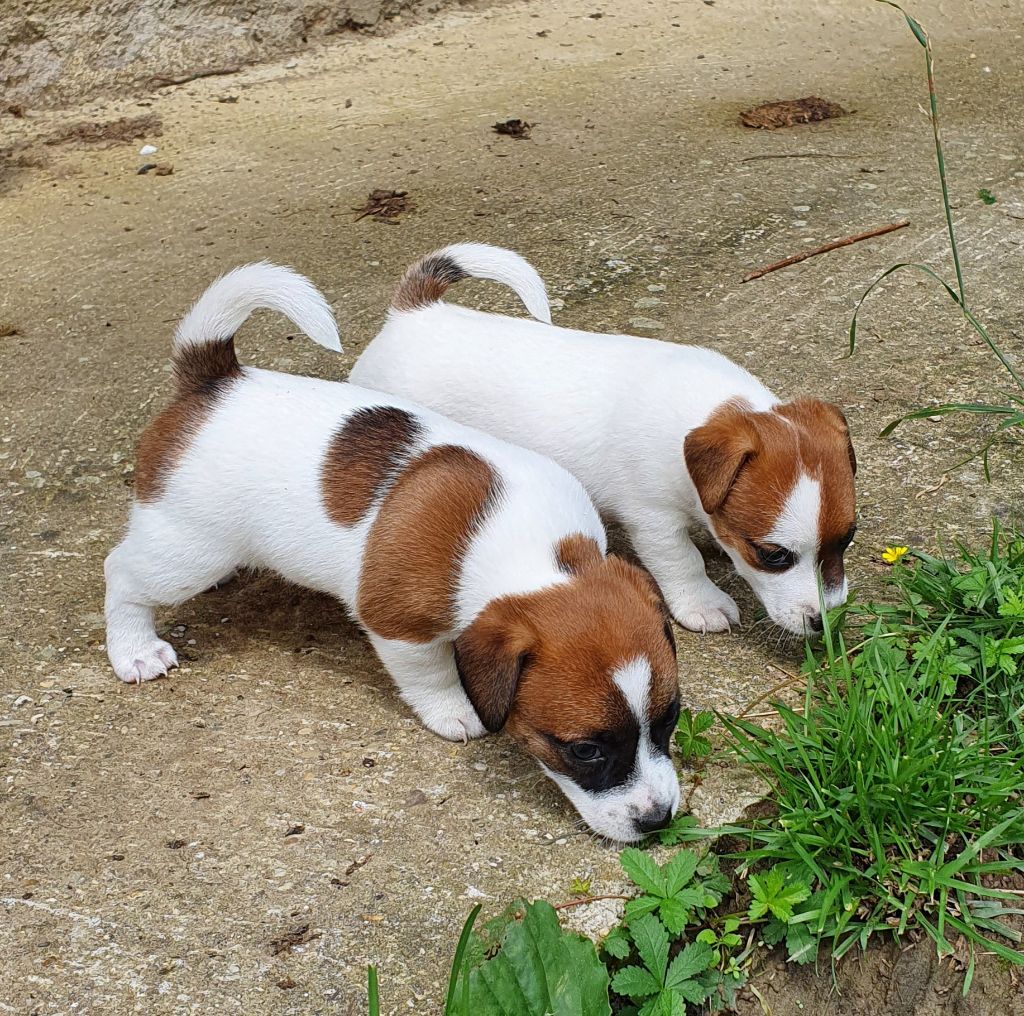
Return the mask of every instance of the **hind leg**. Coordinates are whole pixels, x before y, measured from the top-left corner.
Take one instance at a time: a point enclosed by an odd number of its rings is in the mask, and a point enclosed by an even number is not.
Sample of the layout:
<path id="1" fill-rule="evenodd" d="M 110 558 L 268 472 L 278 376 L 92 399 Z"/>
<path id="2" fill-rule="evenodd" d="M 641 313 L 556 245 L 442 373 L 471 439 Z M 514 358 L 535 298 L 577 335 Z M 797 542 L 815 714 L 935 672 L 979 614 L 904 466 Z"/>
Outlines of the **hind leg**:
<path id="1" fill-rule="evenodd" d="M 154 623 L 154 607 L 180 603 L 203 591 L 232 569 L 237 563 L 226 549 L 163 518 L 158 508 L 135 508 L 126 537 L 105 560 L 106 592 L 105 602 L 107 654 L 115 672 L 123 682 L 140 683 L 166 674 L 178 661 L 173 647 L 157 635 Z"/>

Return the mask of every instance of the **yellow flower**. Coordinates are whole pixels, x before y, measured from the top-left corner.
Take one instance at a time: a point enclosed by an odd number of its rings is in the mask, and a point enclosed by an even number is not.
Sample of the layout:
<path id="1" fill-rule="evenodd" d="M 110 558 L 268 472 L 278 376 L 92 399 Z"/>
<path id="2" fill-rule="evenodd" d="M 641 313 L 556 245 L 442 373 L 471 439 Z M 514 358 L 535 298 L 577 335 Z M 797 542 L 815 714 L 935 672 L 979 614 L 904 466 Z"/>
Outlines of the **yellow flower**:
<path id="1" fill-rule="evenodd" d="M 882 556 L 883 561 L 891 565 L 902 559 L 908 552 L 909 548 L 905 546 L 898 546 L 894 547 L 888 547 L 883 551 Z"/>

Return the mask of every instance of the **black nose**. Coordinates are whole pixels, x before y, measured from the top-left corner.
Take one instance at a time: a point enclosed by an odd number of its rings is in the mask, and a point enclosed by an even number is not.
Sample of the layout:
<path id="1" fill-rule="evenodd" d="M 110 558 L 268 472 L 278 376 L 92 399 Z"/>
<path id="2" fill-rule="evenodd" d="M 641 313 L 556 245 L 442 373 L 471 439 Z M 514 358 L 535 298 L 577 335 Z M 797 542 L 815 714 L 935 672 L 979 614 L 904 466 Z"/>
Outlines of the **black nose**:
<path id="1" fill-rule="evenodd" d="M 672 816 L 672 810 L 669 806 L 664 808 L 656 808 L 640 817 L 636 820 L 637 827 L 642 832 L 646 834 L 665 828 L 671 820 Z"/>
<path id="2" fill-rule="evenodd" d="M 806 617 L 806 623 L 810 631 L 818 633 L 822 632 L 823 626 L 822 617 L 820 613 L 816 613 Z"/>

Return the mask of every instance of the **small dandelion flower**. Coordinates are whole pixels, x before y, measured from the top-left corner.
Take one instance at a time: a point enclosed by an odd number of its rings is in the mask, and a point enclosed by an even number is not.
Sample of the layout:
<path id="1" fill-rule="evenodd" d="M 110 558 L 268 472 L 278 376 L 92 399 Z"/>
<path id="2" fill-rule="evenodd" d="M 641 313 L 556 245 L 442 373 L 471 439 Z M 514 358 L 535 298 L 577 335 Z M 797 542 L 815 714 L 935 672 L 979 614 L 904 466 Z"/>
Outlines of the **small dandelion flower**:
<path id="1" fill-rule="evenodd" d="M 882 560 L 888 564 L 893 565 L 902 559 L 908 552 L 909 548 L 904 546 L 898 546 L 894 547 L 888 547 L 881 553 Z"/>

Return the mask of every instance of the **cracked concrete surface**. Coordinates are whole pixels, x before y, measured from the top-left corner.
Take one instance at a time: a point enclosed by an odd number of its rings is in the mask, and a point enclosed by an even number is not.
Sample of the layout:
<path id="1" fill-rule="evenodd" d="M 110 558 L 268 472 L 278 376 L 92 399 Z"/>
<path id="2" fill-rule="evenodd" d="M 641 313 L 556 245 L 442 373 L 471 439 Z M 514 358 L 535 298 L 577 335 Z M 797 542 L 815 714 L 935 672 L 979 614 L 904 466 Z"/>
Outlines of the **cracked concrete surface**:
<path id="1" fill-rule="evenodd" d="M 414 722 L 354 627 L 332 601 L 265 576 L 246 576 L 160 616 L 184 664 L 170 679 L 135 689 L 116 682 L 102 653 L 102 558 L 117 538 L 128 508 L 135 438 L 165 398 L 172 322 L 217 273 L 261 256 L 297 266 L 325 290 L 340 319 L 346 355 L 330 356 L 267 315 L 246 326 L 238 345 L 245 362 L 341 379 L 380 321 L 393 284 L 409 260 L 443 243 L 470 238 L 516 247 L 548 280 L 560 323 L 708 343 L 748 365 L 779 392 L 829 397 L 847 409 L 859 454 L 860 533 L 849 557 L 852 585 L 876 593 L 885 581 L 877 551 L 893 541 L 929 547 L 986 534 L 989 517 L 1021 508 L 1021 451 L 1001 449 L 989 485 L 976 465 L 942 474 L 983 439 L 978 420 L 914 423 L 879 441 L 881 425 L 920 402 L 989 396 L 1002 382 L 991 358 L 937 290 L 917 277 L 893 278 L 867 307 L 859 353 L 842 360 L 852 304 L 865 285 L 894 260 L 926 260 L 950 275 L 924 102 L 921 53 L 895 11 L 847 0 L 736 2 L 546 2 L 448 14 L 381 39 L 347 40 L 299 60 L 154 93 L 150 98 L 0 120 L 0 148 L 17 150 L 0 177 L 0 320 L 15 332 L 0 339 L 0 593 L 0 797 L 5 835 L 0 846 L 0 1010 L 21 1013 L 360 1013 L 366 962 L 379 964 L 386 1012 L 437 1012 L 457 931 L 473 901 L 496 910 L 517 894 L 567 900 L 572 877 L 589 877 L 595 894 L 621 890 L 616 851 L 581 832 L 566 802 L 502 736 L 459 747 L 438 740 Z M 1020 363 L 1024 190 L 1019 111 L 1024 88 L 1019 9 L 993 0 L 933 0 L 914 7 L 935 40 L 949 164 L 971 303 Z M 738 711 L 784 681 L 795 655 L 766 632 L 746 591 L 732 584 L 748 623 L 730 636 L 680 637 L 680 678 L 687 703 Z M 863 1004 L 829 995 L 829 974 L 767 977 L 763 993 L 777 1012 L 1008 1012 L 1003 970 L 983 963 L 981 985 L 963 1009 L 925 974 Z M 35 143 L 63 123 L 144 113 L 163 119 L 157 161 L 173 163 L 173 176 L 137 175 L 139 140 L 105 149 Z M 737 113 L 764 100 L 820 94 L 856 112 L 839 120 L 769 134 L 740 127 Z M 741 285 L 745 272 L 799 250 L 906 216 L 912 227 Z M 416 207 L 395 227 L 353 213 L 375 187 L 408 189 Z M 731 773 L 716 770 L 693 802 L 705 819 L 739 804 Z M 515 311 L 498 287 L 475 283 L 453 290 L 454 299 Z M 537 124 L 529 142 L 496 136 L 490 124 L 517 115 Z M 573 914 L 592 933 L 614 920 L 612 909 Z M 271 943 L 292 932 L 305 941 L 274 954 Z M 981 186 L 998 198 L 988 207 L 974 197 Z"/>

